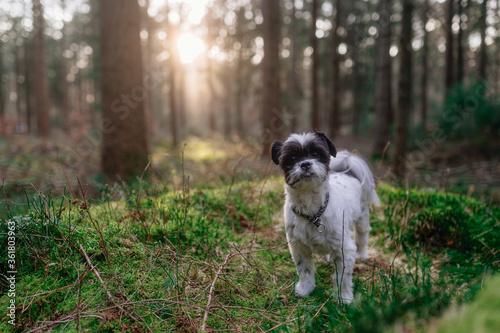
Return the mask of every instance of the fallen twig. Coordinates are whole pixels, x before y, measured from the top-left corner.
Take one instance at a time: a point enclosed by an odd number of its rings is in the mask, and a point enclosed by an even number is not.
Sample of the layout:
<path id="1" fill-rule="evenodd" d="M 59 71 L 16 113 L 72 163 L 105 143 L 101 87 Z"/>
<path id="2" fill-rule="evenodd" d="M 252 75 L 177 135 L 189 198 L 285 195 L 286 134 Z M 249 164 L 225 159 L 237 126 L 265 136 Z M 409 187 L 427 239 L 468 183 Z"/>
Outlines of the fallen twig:
<path id="1" fill-rule="evenodd" d="M 225 259 L 223 263 L 220 266 L 218 271 L 215 276 L 214 280 L 212 282 L 209 293 L 207 304 L 206 306 L 202 325 L 200 330 L 202 331 L 206 331 L 206 326 L 210 309 L 213 294 L 214 294 L 215 289 L 215 285 L 224 267 L 227 263 L 230 258 L 231 258 L 232 254 L 228 254 Z"/>
<path id="2" fill-rule="evenodd" d="M 136 318 L 114 300 L 114 298 L 106 287 L 106 286 L 99 273 L 95 267 L 91 262 L 85 250 L 81 244 L 80 245 L 80 250 L 90 268 L 102 286 L 109 300 L 121 310 L 122 312 L 135 321 L 137 322 L 140 321 Z"/>

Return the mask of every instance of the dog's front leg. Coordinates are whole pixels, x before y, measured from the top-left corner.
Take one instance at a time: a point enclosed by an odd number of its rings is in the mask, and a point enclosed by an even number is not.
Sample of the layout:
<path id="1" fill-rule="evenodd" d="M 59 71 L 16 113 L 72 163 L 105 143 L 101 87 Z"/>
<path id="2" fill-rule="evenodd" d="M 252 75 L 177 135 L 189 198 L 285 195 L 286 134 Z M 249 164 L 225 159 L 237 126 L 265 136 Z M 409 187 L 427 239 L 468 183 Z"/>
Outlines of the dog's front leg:
<path id="1" fill-rule="evenodd" d="M 295 287 L 295 295 L 300 297 L 309 295 L 313 291 L 315 287 L 315 268 L 312 257 L 312 252 L 310 248 L 301 243 L 297 241 L 292 241 L 294 242 L 290 242 L 290 250 L 294 263 L 295 263 L 297 272 L 299 276 L 299 281 Z"/>
<path id="2" fill-rule="evenodd" d="M 355 250 L 344 250 L 344 253 L 340 253 L 336 255 L 336 273 L 334 279 L 334 285 L 338 288 L 340 292 L 340 296 L 345 304 L 350 304 L 354 298 L 352 288 L 352 275 L 355 262 Z"/>

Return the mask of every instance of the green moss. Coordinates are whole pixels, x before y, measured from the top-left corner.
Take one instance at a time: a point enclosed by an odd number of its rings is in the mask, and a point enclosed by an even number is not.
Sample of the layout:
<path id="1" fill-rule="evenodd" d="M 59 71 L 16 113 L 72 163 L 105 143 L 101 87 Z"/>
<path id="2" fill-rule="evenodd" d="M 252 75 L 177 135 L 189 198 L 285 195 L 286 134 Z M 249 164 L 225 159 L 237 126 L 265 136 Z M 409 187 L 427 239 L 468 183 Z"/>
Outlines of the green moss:
<path id="1" fill-rule="evenodd" d="M 436 332 L 443 333 L 466 333 L 470 332 L 485 333 L 490 333 L 498 332 L 500 328 L 500 298 L 500 277 L 496 276 L 486 281 L 482 289 L 472 303 L 460 307 L 447 313 L 439 323 L 436 328 Z"/>

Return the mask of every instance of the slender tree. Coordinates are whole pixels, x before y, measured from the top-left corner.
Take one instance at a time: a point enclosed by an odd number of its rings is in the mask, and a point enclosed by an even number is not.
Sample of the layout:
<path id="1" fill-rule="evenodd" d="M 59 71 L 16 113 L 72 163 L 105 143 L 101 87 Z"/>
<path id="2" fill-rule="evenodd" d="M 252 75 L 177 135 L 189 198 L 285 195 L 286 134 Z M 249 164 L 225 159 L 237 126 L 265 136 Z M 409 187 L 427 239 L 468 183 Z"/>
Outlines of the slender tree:
<path id="1" fill-rule="evenodd" d="M 244 125 L 243 112 L 243 99 L 244 91 L 243 87 L 244 83 L 243 69 L 244 67 L 243 50 L 244 28 L 245 12 L 244 7 L 240 7 L 237 12 L 236 31 L 236 38 L 239 43 L 239 47 L 237 51 L 235 78 L 235 111 L 236 131 L 238 136 L 242 139 L 246 137 L 245 133 L 246 133 Z"/>
<path id="2" fill-rule="evenodd" d="M 177 27 L 171 24 L 168 18 L 168 11 L 167 13 L 167 31 L 168 37 L 169 63 L 168 61 L 169 69 L 169 95 L 170 117 L 170 126 L 171 142 L 174 147 L 178 145 L 178 123 L 177 80 L 177 72 L 179 64 L 179 54 L 178 49 L 176 45 L 177 35 Z"/>
<path id="3" fill-rule="evenodd" d="M 481 14 L 479 22 L 479 27 L 480 31 L 481 41 L 479 52 L 478 67 L 478 79 L 481 80 L 486 81 L 487 77 L 486 73 L 487 67 L 487 48 L 485 39 L 486 37 L 487 22 L 486 21 L 488 4 L 487 6 L 487 0 L 482 0 L 481 7 Z"/>
<path id="4" fill-rule="evenodd" d="M 318 46 L 318 40 L 316 36 L 316 24 L 318 12 L 318 0 L 312 0 L 312 7 L 311 14 L 312 20 L 310 30 L 310 42 L 312 50 L 311 58 L 312 62 L 311 71 L 311 130 L 319 130 L 320 128 L 319 95 L 318 97 L 319 92 L 318 71 L 319 59 L 318 55 L 319 51 Z"/>
<path id="5" fill-rule="evenodd" d="M 26 118 L 27 128 L 28 132 L 32 132 L 32 112 L 33 114 L 32 105 L 32 98 L 33 98 L 32 94 L 33 76 L 30 70 L 30 64 L 33 62 L 30 50 L 31 48 L 31 44 L 28 38 L 25 38 L 23 42 L 24 46 L 24 71 L 25 81 L 24 86 L 25 90 L 26 110 Z"/>
<path id="6" fill-rule="evenodd" d="M 140 12 L 138 2 L 134 0 L 109 0 L 100 2 L 100 12 L 107 14 L 101 16 L 101 53 L 103 124 L 102 169 L 104 174 L 110 179 L 119 179 L 129 180 L 141 173 L 148 163 L 148 152 L 145 129 L 144 110 L 144 100 L 147 96 L 143 83 L 142 59 L 140 37 Z"/>
<path id="7" fill-rule="evenodd" d="M 459 83 L 463 83 L 464 79 L 464 54 L 466 50 L 466 46 L 467 42 L 464 39 L 464 33 L 463 24 L 465 23 L 462 18 L 464 15 L 464 0 L 458 0 L 457 3 L 458 8 L 459 26 L 457 38 L 457 42 L 458 46 L 457 51 L 457 71 L 456 69 L 457 81 Z"/>
<path id="8" fill-rule="evenodd" d="M 381 157 L 390 137 L 390 129 L 393 117 L 392 102 L 392 63 L 390 53 L 392 30 L 391 22 L 390 18 L 391 14 L 391 0 L 380 0 L 378 9 L 379 19 L 378 30 L 378 38 L 376 44 L 375 75 L 375 117 L 374 140 L 373 153 Z"/>
<path id="9" fill-rule="evenodd" d="M 50 134 L 50 99 L 48 81 L 48 73 L 45 50 L 44 28 L 45 24 L 43 16 L 43 8 L 39 0 L 33 0 L 33 28 L 32 53 L 37 56 L 32 57 L 33 61 L 33 70 L 35 101 L 37 128 L 38 134 L 43 137 L 48 137 Z"/>
<path id="10" fill-rule="evenodd" d="M 60 78 L 59 76 L 61 99 L 61 111 L 62 129 L 66 134 L 70 134 L 70 126 L 69 119 L 70 107 L 68 91 L 68 86 L 67 77 L 68 73 L 67 66 L 67 61 L 64 55 L 67 48 L 66 32 L 67 30 L 66 24 L 63 19 L 63 25 L 61 29 L 62 36 L 59 42 L 61 59 L 60 60 Z M 61 0 L 61 9 L 63 13 L 66 9 L 66 4 L 65 0 Z"/>
<path id="11" fill-rule="evenodd" d="M 399 53 L 400 61 L 398 89 L 397 124 L 395 146 L 395 155 L 393 161 L 393 172 L 398 178 L 403 178 L 405 174 L 405 159 L 407 143 L 409 115 L 411 111 L 412 73 L 412 48 L 411 44 L 412 36 L 412 24 L 413 0 L 402 0 L 403 4 L 403 11 L 401 23 L 400 49 Z"/>
<path id="12" fill-rule="evenodd" d="M 291 10 L 290 33 L 290 54 L 289 85 L 289 98 L 290 130 L 293 133 L 297 131 L 298 117 L 297 107 L 298 99 L 297 57 L 298 41 L 297 26 L 297 22 L 295 0 L 291 0 L 292 12 Z"/>
<path id="13" fill-rule="evenodd" d="M 153 19 L 149 16 L 148 11 L 150 7 L 150 0 L 146 0 L 142 9 L 142 17 L 144 26 L 147 33 L 147 38 L 145 47 L 144 51 L 144 64 L 145 68 L 149 71 L 154 71 L 153 64 L 154 66 L 153 60 L 154 32 L 154 24 Z M 154 90 L 148 89 L 147 92 L 147 98 L 144 99 L 144 105 L 145 121 L 147 132 L 151 132 L 155 131 L 153 119 L 154 109 Z"/>
<path id="14" fill-rule="evenodd" d="M 279 70 L 279 50 L 281 21 L 280 12 L 279 1 L 261 1 L 263 19 L 262 30 L 264 42 L 264 57 L 262 61 L 263 91 L 261 115 L 262 116 L 263 138 L 262 143 L 263 147 L 262 156 L 268 158 L 272 141 L 276 139 L 282 138 L 284 128 L 283 115 L 281 109 L 281 92 Z"/>
<path id="15" fill-rule="evenodd" d="M 208 108 L 208 114 L 209 120 L 208 118 L 210 134 L 212 135 L 216 133 L 217 129 L 215 109 L 215 90 L 213 80 L 214 72 L 213 67 L 213 59 L 207 56 L 207 73 L 206 80 L 207 78 L 208 98 L 207 106 Z"/>
<path id="16" fill-rule="evenodd" d="M 496 60 L 495 58 L 497 70 L 496 75 L 492 76 L 497 78 L 495 84 L 497 88 L 497 94 L 500 95 L 500 35 L 498 32 L 495 40 L 496 54 Z M 497 32 L 500 31 L 500 0 L 496 0 L 496 5 L 497 11 L 496 9 L 497 17 Z"/>
<path id="17" fill-rule="evenodd" d="M 1 119 L 4 115 L 4 101 L 5 103 L 4 85 L 3 79 L 2 79 L 4 75 L 3 64 L 4 53 L 3 52 L 3 44 L 4 43 L 0 42 L 0 117 Z"/>
<path id="18" fill-rule="evenodd" d="M 337 52 L 341 41 L 341 37 L 339 34 L 339 29 L 341 25 L 341 19 L 343 14 L 342 5 L 342 0 L 336 0 L 335 28 L 332 31 L 332 82 L 333 86 L 331 106 L 330 134 L 332 138 L 338 135 L 341 127 L 341 111 L 340 96 L 341 92 L 340 81 L 340 54 Z"/>
<path id="19" fill-rule="evenodd" d="M 421 118 L 422 126 L 425 128 L 427 124 L 428 106 L 428 95 L 427 91 L 428 79 L 429 61 L 428 57 L 429 53 L 429 33 L 426 28 L 426 24 L 428 21 L 428 17 L 430 13 L 429 8 L 430 10 L 429 0 L 424 0 L 424 4 L 422 10 L 422 20 L 424 24 L 423 38 L 422 57 L 422 69 L 421 92 Z"/>
<path id="20" fill-rule="evenodd" d="M 456 82 L 455 69 L 454 44 L 454 36 L 452 28 L 454 12 L 455 8 L 455 0 L 447 0 L 445 4 L 445 19 L 446 21 L 444 26 L 446 38 L 445 66 L 445 88 L 447 92 Z"/>

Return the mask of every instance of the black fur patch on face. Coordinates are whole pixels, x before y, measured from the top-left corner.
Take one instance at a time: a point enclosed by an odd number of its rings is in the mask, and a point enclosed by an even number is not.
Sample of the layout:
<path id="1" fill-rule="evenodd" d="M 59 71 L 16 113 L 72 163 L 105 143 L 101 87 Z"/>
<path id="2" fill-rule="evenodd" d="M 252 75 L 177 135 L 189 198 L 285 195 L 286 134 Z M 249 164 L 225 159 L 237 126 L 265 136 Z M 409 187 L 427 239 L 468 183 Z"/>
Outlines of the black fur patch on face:
<path id="1" fill-rule="evenodd" d="M 275 141 L 272 146 L 271 151 L 272 158 L 273 162 L 277 165 L 279 165 L 279 160 L 280 158 L 283 145 L 284 144 L 280 141 Z"/>
<path id="2" fill-rule="evenodd" d="M 330 150 L 325 140 L 321 136 L 316 136 L 315 140 L 307 140 L 302 144 L 298 141 L 294 140 L 286 141 L 280 149 L 280 155 L 278 161 L 280 166 L 285 174 L 285 179 L 288 184 L 289 175 L 297 164 L 305 160 L 315 159 L 324 166 L 327 171 L 329 170 Z"/>

